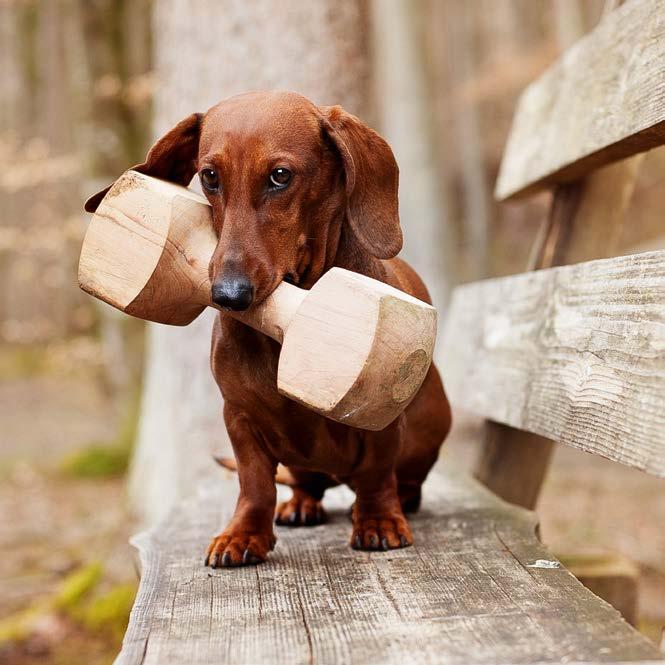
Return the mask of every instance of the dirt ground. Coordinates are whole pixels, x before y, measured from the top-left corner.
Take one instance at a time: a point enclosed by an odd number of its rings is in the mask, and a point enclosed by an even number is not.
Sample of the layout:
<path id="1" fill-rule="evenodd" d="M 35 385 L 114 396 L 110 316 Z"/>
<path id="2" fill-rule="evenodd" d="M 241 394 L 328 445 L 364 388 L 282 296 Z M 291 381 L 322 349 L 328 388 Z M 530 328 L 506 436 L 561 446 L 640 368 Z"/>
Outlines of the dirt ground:
<path id="1" fill-rule="evenodd" d="M 102 382 L 86 369 L 63 376 L 39 373 L 5 376 L 0 386 L 0 662 L 9 664 L 98 665 L 111 662 L 117 652 L 131 596 L 122 595 L 119 609 L 109 603 L 119 589 L 132 589 L 136 583 L 135 557 L 127 539 L 136 529 L 127 509 L 123 476 L 78 478 L 62 473 L 62 459 L 94 442 L 112 440 L 119 426 L 119 416 L 111 406 Z M 665 483 L 641 473 L 564 447 L 558 451 L 539 506 L 543 537 L 556 553 L 620 552 L 637 563 L 640 570 L 640 629 L 657 641 L 665 619 Z M 471 442 L 480 425 L 476 420 L 461 416 L 444 454 L 451 464 L 467 467 L 476 452 Z M 63 600 L 80 575 L 86 576 L 92 567 L 101 571 L 92 583 L 73 599 Z M 17 633 L 14 639 L 2 635 L 2 622 Z M 90 619 L 92 608 L 104 609 L 103 620 Z"/>
<path id="2" fill-rule="evenodd" d="M 0 388 L 0 662 L 9 664 L 100 665 L 112 662 L 118 649 L 131 593 L 136 584 L 135 557 L 127 539 L 136 529 L 127 509 L 123 476 L 115 473 L 93 477 L 79 477 L 63 470 L 63 463 L 76 452 L 114 441 L 121 419 L 111 402 L 96 367 L 73 355 L 74 367 L 66 371 L 5 372 Z M 71 586 L 89 571 L 92 577 L 78 591 Z"/>

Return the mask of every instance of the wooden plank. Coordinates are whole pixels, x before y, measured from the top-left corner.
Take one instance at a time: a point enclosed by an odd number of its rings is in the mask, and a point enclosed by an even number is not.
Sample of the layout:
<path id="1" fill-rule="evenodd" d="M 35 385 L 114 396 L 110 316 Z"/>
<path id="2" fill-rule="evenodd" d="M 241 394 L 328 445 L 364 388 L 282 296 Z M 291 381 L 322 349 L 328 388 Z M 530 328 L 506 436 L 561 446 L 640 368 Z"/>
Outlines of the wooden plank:
<path id="1" fill-rule="evenodd" d="M 455 289 L 443 340 L 448 359 L 443 365 L 446 388 L 453 402 L 483 416 L 665 477 L 665 251 L 660 251 L 551 269 L 471 284 Z"/>
<path id="2" fill-rule="evenodd" d="M 665 662 L 657 648 L 623 621 L 615 610 L 592 594 L 558 563 L 535 536 L 535 515 L 502 502 L 478 484 L 458 473 L 434 474 L 426 484 L 424 508 L 412 521 L 416 538 L 415 547 L 384 553 L 355 552 L 348 547 L 350 491 L 338 487 L 324 499 L 332 521 L 325 525 L 303 529 L 277 528 L 278 544 L 268 563 L 255 567 L 211 570 L 202 566 L 202 553 L 210 535 L 230 517 L 237 492 L 235 478 L 203 487 L 200 496 L 183 504 L 163 526 L 137 537 L 142 565 L 141 584 L 117 665 L 218 664 L 222 663 L 286 665 L 321 663 L 395 664 L 558 663 L 562 661 L 617 662 L 643 660 Z"/>
<path id="3" fill-rule="evenodd" d="M 662 74 L 662 63 L 665 59 L 665 0 L 632 0 L 606 15 L 594 30 L 565 52 L 558 61 L 524 91 L 519 101 L 496 185 L 496 195 L 500 200 L 524 195 L 548 185 L 573 181 L 601 166 L 665 143 L 665 78 Z"/>
<path id="4" fill-rule="evenodd" d="M 582 584 L 611 605 L 620 612 L 624 619 L 634 626 L 638 626 L 638 591 L 640 574 L 638 565 L 621 554 L 614 552 L 606 552 L 601 554 L 558 554 L 558 557 L 566 567 Z"/>
<path id="5" fill-rule="evenodd" d="M 643 155 L 637 155 L 594 172 L 582 180 L 566 185 L 558 186 L 554 194 L 550 212 L 532 252 L 529 269 L 539 269 L 616 255 L 625 213 L 631 199 L 639 168 L 643 160 Z M 487 420 L 481 451 L 474 474 L 476 478 L 505 500 L 530 509 L 535 508 L 553 452 L 553 442 L 541 436 Z M 517 476 L 522 482 L 514 482 Z"/>

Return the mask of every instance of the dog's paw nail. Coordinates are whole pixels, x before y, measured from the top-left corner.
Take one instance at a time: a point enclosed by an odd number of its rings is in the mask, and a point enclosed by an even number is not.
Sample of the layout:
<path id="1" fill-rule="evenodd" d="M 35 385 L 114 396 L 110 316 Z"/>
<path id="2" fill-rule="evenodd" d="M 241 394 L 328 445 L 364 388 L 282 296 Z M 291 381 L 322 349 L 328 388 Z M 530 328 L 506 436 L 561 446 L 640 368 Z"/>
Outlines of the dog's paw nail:
<path id="1" fill-rule="evenodd" d="M 243 565 L 254 565 L 260 563 L 261 559 L 253 554 L 249 548 L 244 550 L 243 557 Z"/>
<path id="2" fill-rule="evenodd" d="M 381 539 L 381 546 L 382 550 L 387 551 L 389 548 L 389 546 L 387 538 L 385 538 L 385 537 Z"/>
<path id="3" fill-rule="evenodd" d="M 314 515 L 309 514 L 305 514 L 303 517 L 302 522 L 305 526 L 311 526 L 316 524 L 316 519 Z"/>
<path id="4" fill-rule="evenodd" d="M 231 556 L 229 552 L 225 552 L 222 557 L 221 561 L 221 565 L 227 567 L 232 565 L 232 561 Z"/>
<path id="5" fill-rule="evenodd" d="M 401 535 L 400 538 L 400 546 L 402 547 L 406 547 L 410 544 L 404 535 Z"/>
<path id="6" fill-rule="evenodd" d="M 377 535 L 376 534 L 372 534 L 369 539 L 368 546 L 373 549 L 377 549 L 379 545 L 379 540 Z"/>
<path id="7" fill-rule="evenodd" d="M 293 525 L 297 523 L 298 521 L 298 515 L 295 511 L 290 514 L 288 519 L 290 524 Z"/>
<path id="8" fill-rule="evenodd" d="M 356 535 L 353 544 L 354 549 L 361 549 L 362 547 L 362 540 L 360 535 Z"/>

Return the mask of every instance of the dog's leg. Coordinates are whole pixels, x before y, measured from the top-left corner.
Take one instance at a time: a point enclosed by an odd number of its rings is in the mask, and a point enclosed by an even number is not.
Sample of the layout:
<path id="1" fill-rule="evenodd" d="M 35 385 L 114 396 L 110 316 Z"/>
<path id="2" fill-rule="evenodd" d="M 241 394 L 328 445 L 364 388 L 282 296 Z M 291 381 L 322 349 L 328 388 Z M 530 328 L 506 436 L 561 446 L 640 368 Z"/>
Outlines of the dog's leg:
<path id="1" fill-rule="evenodd" d="M 409 546 L 414 543 L 412 533 L 403 511 L 398 493 L 397 478 L 394 468 L 386 466 L 384 460 L 394 460 L 394 452 L 399 448 L 403 429 L 399 426 L 392 426 L 380 432 L 369 432 L 365 434 L 364 446 L 370 458 L 362 473 L 355 474 L 352 478 L 352 485 L 357 497 L 352 509 L 353 529 L 350 544 L 354 549 L 373 550 L 386 550 Z"/>
<path id="2" fill-rule="evenodd" d="M 416 513 L 420 508 L 422 493 L 420 484 L 410 484 L 399 482 L 398 487 L 398 493 L 403 512 L 406 513 Z"/>
<path id="3" fill-rule="evenodd" d="M 284 526 L 312 526 L 324 523 L 328 519 L 321 502 L 324 493 L 326 489 L 337 484 L 336 480 L 326 474 L 288 468 L 295 481 L 292 487 L 292 496 L 290 500 L 280 503 L 277 508 L 275 516 L 275 523 Z"/>
<path id="4" fill-rule="evenodd" d="M 272 522 L 276 501 L 275 477 L 276 463 L 257 439 L 248 422 L 244 417 L 229 418 L 228 410 L 224 408 L 227 427 L 237 461 L 240 484 L 240 492 L 233 517 L 224 531 L 213 538 L 206 551 L 205 564 L 214 568 L 255 564 L 265 561 L 269 551 L 273 549 L 276 541 L 273 530 Z"/>
<path id="5" fill-rule="evenodd" d="M 397 485 L 395 473 L 391 471 L 383 474 L 377 474 L 373 477 L 355 478 L 354 483 L 356 498 L 352 511 L 353 529 L 350 544 L 354 549 L 371 550 L 385 550 L 406 547 L 414 543 L 411 530 L 403 512 L 397 491 Z"/>

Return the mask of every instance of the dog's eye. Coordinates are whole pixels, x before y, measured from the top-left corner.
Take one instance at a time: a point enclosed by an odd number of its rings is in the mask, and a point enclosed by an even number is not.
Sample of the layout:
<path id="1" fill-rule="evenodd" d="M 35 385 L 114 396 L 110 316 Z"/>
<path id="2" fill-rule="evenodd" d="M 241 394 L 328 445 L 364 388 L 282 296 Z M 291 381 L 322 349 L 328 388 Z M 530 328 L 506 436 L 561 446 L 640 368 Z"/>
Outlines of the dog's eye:
<path id="1" fill-rule="evenodd" d="M 289 183 L 291 179 L 292 175 L 288 169 L 281 167 L 274 169 L 270 174 L 270 186 L 274 189 L 282 189 L 286 187 Z"/>
<path id="2" fill-rule="evenodd" d="M 200 171 L 200 179 L 203 187 L 207 190 L 213 192 L 219 190 L 219 181 L 218 174 L 214 170 L 209 168 L 205 168 Z"/>

